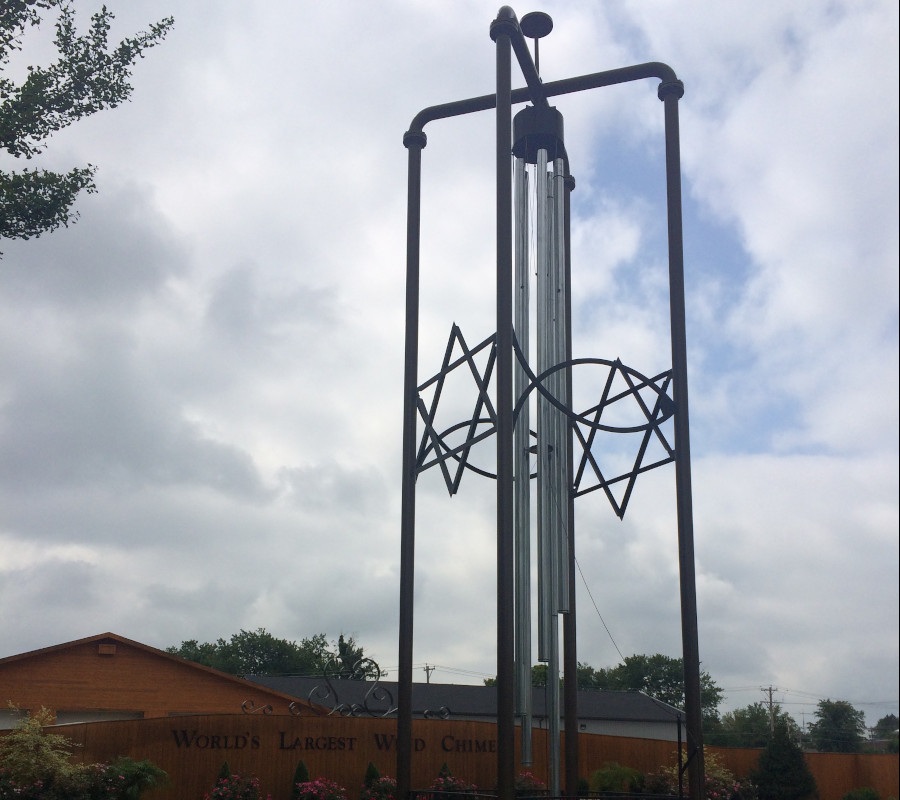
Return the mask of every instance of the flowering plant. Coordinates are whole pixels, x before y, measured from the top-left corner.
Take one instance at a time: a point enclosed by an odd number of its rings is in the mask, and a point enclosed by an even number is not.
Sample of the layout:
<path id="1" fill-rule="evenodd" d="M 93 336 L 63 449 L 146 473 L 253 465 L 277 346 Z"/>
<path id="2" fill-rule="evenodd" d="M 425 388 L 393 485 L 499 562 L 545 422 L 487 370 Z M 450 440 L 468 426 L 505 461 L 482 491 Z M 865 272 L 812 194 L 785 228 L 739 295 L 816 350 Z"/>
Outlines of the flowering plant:
<path id="1" fill-rule="evenodd" d="M 539 795 L 546 792 L 546 785 L 540 781 L 531 773 L 526 771 L 521 773 L 516 776 L 514 784 L 515 790 L 517 796 L 532 796 Z"/>
<path id="2" fill-rule="evenodd" d="M 296 785 L 296 796 L 298 800 L 347 800 L 346 790 L 334 781 L 322 778 L 318 778 L 315 780 L 302 783 Z"/>
<path id="3" fill-rule="evenodd" d="M 463 780 L 447 774 L 436 778 L 430 787 L 431 792 L 470 793 L 474 793 L 478 790 L 475 785 L 467 783 Z"/>
<path id="4" fill-rule="evenodd" d="M 121 758 L 111 764 L 78 765 L 78 769 L 64 776 L 50 776 L 47 781 L 35 779 L 16 780 L 9 770 L 0 767 L 0 800 L 90 800 L 101 797 L 111 800 L 136 800 L 145 790 L 166 784 L 166 773 L 148 761 L 136 762 L 127 758 Z"/>
<path id="5" fill-rule="evenodd" d="M 360 795 L 360 800 L 396 800 L 397 783 L 395 779 L 389 776 L 382 776 L 375 779 L 368 785 L 363 785 Z"/>
<path id="6" fill-rule="evenodd" d="M 706 796 L 712 800 L 758 800 L 758 789 L 752 781 L 735 778 L 732 772 L 720 763 L 716 754 L 704 749 L 705 783 Z M 654 792 L 668 792 L 677 794 L 679 784 L 677 766 L 660 769 L 659 772 L 647 775 L 644 790 Z"/>
<path id="7" fill-rule="evenodd" d="M 259 786 L 259 780 L 256 776 L 244 777 L 238 774 L 233 774 L 229 777 L 219 778 L 213 790 L 204 796 L 204 800 L 263 800 Z M 271 800 L 271 795 L 266 795 L 265 800 Z"/>

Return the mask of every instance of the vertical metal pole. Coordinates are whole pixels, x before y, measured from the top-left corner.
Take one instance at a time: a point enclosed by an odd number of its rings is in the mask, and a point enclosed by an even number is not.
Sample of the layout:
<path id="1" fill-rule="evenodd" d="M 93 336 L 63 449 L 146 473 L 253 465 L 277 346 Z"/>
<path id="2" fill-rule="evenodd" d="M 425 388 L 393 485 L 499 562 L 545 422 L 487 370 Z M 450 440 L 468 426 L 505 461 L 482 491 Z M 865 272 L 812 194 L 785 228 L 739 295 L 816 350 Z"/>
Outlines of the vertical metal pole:
<path id="1" fill-rule="evenodd" d="M 513 371 L 512 324 L 512 174 L 511 165 L 512 136 L 511 89 L 511 35 L 518 27 L 510 7 L 503 6 L 489 32 L 496 45 L 496 216 L 496 285 L 497 349 L 496 368 L 497 460 L 497 703 L 498 718 L 497 779 L 499 800 L 514 800 L 515 745 L 514 560 L 512 378 Z"/>
<path id="2" fill-rule="evenodd" d="M 563 622 L 563 649 L 565 744 L 565 793 L 572 798 L 577 795 L 579 770 L 578 755 L 578 704 L 575 585 L 574 496 L 572 489 L 573 444 L 571 426 L 566 424 L 566 487 L 568 556 L 567 560 L 569 600 L 568 609 Z M 567 166 L 565 178 L 564 214 L 565 270 L 565 306 L 566 310 L 565 343 L 565 358 L 567 363 L 572 359 L 570 194 L 575 185 L 574 179 L 569 175 Z M 572 391 L 572 371 L 568 366 L 565 371 L 566 393 L 571 405 Z"/>
<path id="3" fill-rule="evenodd" d="M 412 728 L 413 610 L 414 588 L 416 419 L 419 301 L 420 208 L 421 198 L 421 155 L 426 143 L 425 133 L 408 132 L 404 137 L 404 144 L 408 149 L 408 187 L 405 368 L 404 381 L 402 444 L 403 450 L 402 467 L 400 595 L 397 742 L 397 767 L 398 797 L 402 800 L 409 798 L 411 786 Z"/>
<path id="4" fill-rule="evenodd" d="M 657 96 L 664 102 L 665 125 L 669 258 L 670 308 L 673 372 L 673 394 L 676 411 L 674 417 L 674 433 L 676 456 L 676 489 L 681 602 L 689 792 L 691 800 L 702 800 L 704 779 L 703 748 L 695 566 L 693 531 L 687 368 L 680 156 L 678 102 L 684 91 L 682 82 L 676 80 L 660 83 Z"/>

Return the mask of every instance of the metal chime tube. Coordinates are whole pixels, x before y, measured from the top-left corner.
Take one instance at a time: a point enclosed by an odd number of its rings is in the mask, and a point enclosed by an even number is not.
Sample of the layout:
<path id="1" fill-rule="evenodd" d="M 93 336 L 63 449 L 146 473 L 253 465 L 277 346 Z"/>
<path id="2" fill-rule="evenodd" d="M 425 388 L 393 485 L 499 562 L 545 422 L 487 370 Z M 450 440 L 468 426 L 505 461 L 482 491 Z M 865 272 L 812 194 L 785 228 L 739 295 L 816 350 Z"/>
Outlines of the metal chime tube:
<path id="1" fill-rule="evenodd" d="M 556 610 L 561 613 L 567 613 L 569 606 L 568 543 L 568 482 L 567 453 L 568 421 L 565 414 L 554 405 L 551 410 L 553 437 L 553 504 L 554 520 L 553 533 L 557 548 L 556 567 L 557 601 Z M 567 358 L 566 262 L 565 221 L 565 166 L 563 158 L 555 158 L 552 182 L 552 227 L 553 291 L 554 315 L 552 324 L 553 334 L 553 366 L 564 363 Z M 569 404 L 566 370 L 560 369 L 553 373 L 553 395 L 566 409 Z"/>
<path id="2" fill-rule="evenodd" d="M 554 612 L 554 565 L 556 550 L 551 539 L 552 519 L 552 504 L 549 490 L 551 485 L 551 443 L 549 436 L 548 402 L 543 392 L 539 392 L 537 403 L 537 475 L 538 491 L 537 502 L 538 524 L 537 536 L 538 546 L 538 659 L 543 662 L 549 662 L 552 645 L 551 618 Z M 547 151 L 542 149 L 537 152 L 535 181 L 536 201 L 535 223 L 537 290 L 536 324 L 537 372 L 541 373 L 548 367 L 551 356 L 549 321 L 551 314 L 550 281 L 551 267 L 548 216 L 548 198 Z"/>
<path id="3" fill-rule="evenodd" d="M 525 403 L 521 409 L 514 428 L 514 501 L 516 564 L 515 585 L 516 619 L 516 713 L 521 723 L 521 762 L 524 767 L 533 764 L 532 744 L 531 637 L 531 548 L 530 477 L 530 407 Z M 527 362 L 530 348 L 529 265 L 528 179 L 525 159 L 519 158 L 515 162 L 515 270 L 514 331 L 523 358 Z M 514 396 L 516 403 L 527 392 L 529 381 L 522 364 L 516 361 L 514 368 Z"/>
<path id="4" fill-rule="evenodd" d="M 566 467 L 568 422 L 565 414 L 556 404 L 568 405 L 565 370 L 555 370 L 544 379 L 543 391 L 538 393 L 538 482 L 539 606 L 542 612 L 539 622 L 540 660 L 547 662 L 547 706 L 549 737 L 550 792 L 558 795 L 560 783 L 559 614 L 568 609 L 568 484 Z M 548 153 L 540 148 L 536 158 L 537 322 L 537 372 L 541 374 L 563 363 L 566 357 L 564 180 L 565 172 L 563 158 L 554 159 L 552 174 L 548 172 Z"/>

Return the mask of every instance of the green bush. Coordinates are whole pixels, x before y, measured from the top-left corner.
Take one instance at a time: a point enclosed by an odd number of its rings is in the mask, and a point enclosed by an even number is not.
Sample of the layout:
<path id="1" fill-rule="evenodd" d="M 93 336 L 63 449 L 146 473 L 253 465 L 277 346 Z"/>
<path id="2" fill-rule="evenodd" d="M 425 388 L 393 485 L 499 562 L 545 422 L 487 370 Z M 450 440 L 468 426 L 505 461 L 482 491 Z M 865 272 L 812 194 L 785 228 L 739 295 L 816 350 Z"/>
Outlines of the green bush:
<path id="1" fill-rule="evenodd" d="M 808 767 L 802 750 L 791 738 L 786 726 L 777 724 L 773 735 L 766 747 L 760 754 L 757 768 L 751 771 L 751 777 L 758 789 L 760 800 L 803 800 L 817 796 L 817 789 L 814 777 Z"/>
<path id="2" fill-rule="evenodd" d="M 44 727 L 53 723 L 54 714 L 43 707 L 39 712 L 27 715 L 20 720 L 15 729 L 0 740 L 0 800 L 13 797 L 19 800 L 93 800 L 101 797 L 110 800 L 137 800 L 144 792 L 167 782 L 166 773 L 149 761 L 136 762 L 129 758 L 120 758 L 110 764 L 97 764 L 85 765 L 72 763 L 71 754 L 77 745 L 67 737 L 58 734 L 45 732 Z"/>
<path id="3" fill-rule="evenodd" d="M 167 773 L 147 759 L 138 762 L 126 757 L 122 757 L 108 765 L 101 765 L 103 785 L 107 788 L 107 796 L 117 798 L 121 800 L 138 800 L 144 792 L 154 788 L 167 785 L 168 781 Z"/>
<path id="4" fill-rule="evenodd" d="M 38 712 L 28 714 L 19 720 L 13 731 L 0 740 L 0 766 L 6 779 L 22 785 L 41 781 L 47 783 L 76 776 L 84 768 L 71 763 L 70 755 L 77 746 L 70 738 L 57 734 L 46 734 L 43 728 L 54 723 L 54 713 L 43 706 Z"/>
<path id="5" fill-rule="evenodd" d="M 300 785 L 310 781 L 310 777 L 308 769 L 303 760 L 299 760 L 293 777 L 292 783 L 291 800 L 297 800 L 300 796 Z"/>
<path id="6" fill-rule="evenodd" d="M 877 791 L 871 788 L 859 788 L 846 793 L 842 796 L 841 800 L 880 800 L 880 797 Z"/>
<path id="7" fill-rule="evenodd" d="M 589 785 L 590 791 L 594 793 L 609 792 L 637 792 L 643 789 L 644 783 L 644 776 L 640 771 L 614 762 L 608 762 L 592 774 Z"/>
<path id="8" fill-rule="evenodd" d="M 380 778 L 380 773 L 373 763 L 369 762 L 367 766 L 363 782 L 364 786 L 368 788 L 372 786 L 372 784 Z"/>

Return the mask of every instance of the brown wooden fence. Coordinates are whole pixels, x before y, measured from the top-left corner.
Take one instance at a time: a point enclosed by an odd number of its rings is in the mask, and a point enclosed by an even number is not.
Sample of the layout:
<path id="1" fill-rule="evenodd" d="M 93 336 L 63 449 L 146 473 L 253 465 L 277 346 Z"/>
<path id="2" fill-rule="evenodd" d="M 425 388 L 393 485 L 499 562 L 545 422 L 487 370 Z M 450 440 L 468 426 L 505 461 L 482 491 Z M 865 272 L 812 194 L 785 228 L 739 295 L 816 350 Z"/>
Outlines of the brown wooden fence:
<path id="1" fill-rule="evenodd" d="M 347 788 L 350 800 L 355 800 L 369 761 L 383 774 L 394 775 L 396 721 L 361 718 L 272 716 L 227 714 L 79 724 L 53 728 L 80 743 L 79 757 L 86 762 L 108 761 L 120 756 L 151 760 L 169 773 L 172 787 L 149 796 L 156 800 L 200 800 L 213 785 L 218 771 L 226 760 L 233 772 L 257 775 L 265 792 L 271 793 L 274 800 L 288 800 L 292 776 L 299 760 L 303 760 L 313 777 L 329 777 Z M 486 789 L 495 786 L 496 762 L 496 727 L 492 723 L 443 720 L 415 720 L 412 728 L 415 743 L 413 786 L 426 789 L 445 762 L 455 776 Z M 819 786 L 820 800 L 837 800 L 853 788 L 872 787 L 885 799 L 900 796 L 897 755 L 807 754 L 807 760 Z M 610 760 L 648 773 L 676 761 L 676 749 L 672 742 L 583 734 L 579 738 L 580 769 L 585 777 Z M 757 762 L 759 751 L 710 747 L 739 778 L 747 775 Z M 546 782 L 546 731 L 535 730 L 535 765 L 528 770 Z"/>

